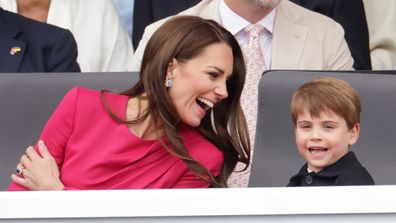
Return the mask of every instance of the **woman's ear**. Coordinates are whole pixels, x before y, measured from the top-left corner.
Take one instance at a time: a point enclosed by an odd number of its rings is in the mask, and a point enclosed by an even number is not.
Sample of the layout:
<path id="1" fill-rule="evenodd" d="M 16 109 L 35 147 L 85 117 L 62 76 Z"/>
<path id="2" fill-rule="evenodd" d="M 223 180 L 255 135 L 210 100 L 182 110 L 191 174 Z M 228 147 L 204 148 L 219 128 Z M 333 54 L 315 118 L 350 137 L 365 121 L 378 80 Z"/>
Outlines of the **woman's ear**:
<path id="1" fill-rule="evenodd" d="M 353 128 L 349 130 L 349 144 L 350 146 L 355 144 L 357 141 L 359 136 L 360 130 L 360 125 L 361 124 L 357 123 L 353 126 Z"/>
<path id="2" fill-rule="evenodd" d="M 173 79 L 175 76 L 175 70 L 177 67 L 178 66 L 177 61 L 174 57 L 171 62 L 168 65 L 166 78 L 169 79 Z"/>

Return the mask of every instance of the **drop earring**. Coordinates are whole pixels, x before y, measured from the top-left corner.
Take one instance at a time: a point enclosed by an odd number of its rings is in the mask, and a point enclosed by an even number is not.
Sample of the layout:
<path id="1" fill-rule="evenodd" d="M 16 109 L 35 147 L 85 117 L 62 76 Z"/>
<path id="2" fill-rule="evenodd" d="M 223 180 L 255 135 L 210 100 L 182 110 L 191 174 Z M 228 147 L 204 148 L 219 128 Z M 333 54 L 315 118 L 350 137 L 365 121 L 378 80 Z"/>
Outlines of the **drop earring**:
<path id="1" fill-rule="evenodd" d="M 215 122 L 214 114 L 214 110 L 212 107 L 210 115 L 210 120 L 212 128 L 217 135 L 217 132 Z"/>
<path id="2" fill-rule="evenodd" d="M 166 76 L 165 83 L 164 84 L 166 88 L 171 88 L 173 85 L 173 80 L 167 77 Z"/>

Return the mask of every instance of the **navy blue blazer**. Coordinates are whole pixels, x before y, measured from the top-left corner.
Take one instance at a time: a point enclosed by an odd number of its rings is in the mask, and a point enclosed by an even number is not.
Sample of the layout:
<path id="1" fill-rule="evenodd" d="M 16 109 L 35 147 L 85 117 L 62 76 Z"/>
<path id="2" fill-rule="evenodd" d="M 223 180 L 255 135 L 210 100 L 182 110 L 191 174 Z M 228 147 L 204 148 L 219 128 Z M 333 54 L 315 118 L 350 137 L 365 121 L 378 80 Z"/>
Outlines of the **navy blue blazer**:
<path id="1" fill-rule="evenodd" d="M 365 167 L 364 168 L 353 152 L 348 152 L 348 153 L 331 165 L 323 169 L 317 173 L 312 172 L 308 174 L 307 168 L 307 164 L 304 165 L 297 174 L 291 177 L 289 184 L 286 186 L 335 186 L 358 185 L 375 185 L 374 181 L 372 177 Z"/>
<path id="2" fill-rule="evenodd" d="M 8 72 L 12 73 L 19 72 L 80 72 L 80 68 L 77 62 L 77 45 L 71 32 L 65 29 L 33 20 L 11 12 L 6 11 L 0 8 L 0 72 Z"/>
<path id="3" fill-rule="evenodd" d="M 372 70 L 369 46 L 369 38 L 368 27 L 364 7 L 362 0 L 291 0 L 292 2 L 311 10 L 327 16 L 339 23 L 343 28 L 345 32 L 345 38 L 354 60 L 354 68 L 358 70 Z"/>

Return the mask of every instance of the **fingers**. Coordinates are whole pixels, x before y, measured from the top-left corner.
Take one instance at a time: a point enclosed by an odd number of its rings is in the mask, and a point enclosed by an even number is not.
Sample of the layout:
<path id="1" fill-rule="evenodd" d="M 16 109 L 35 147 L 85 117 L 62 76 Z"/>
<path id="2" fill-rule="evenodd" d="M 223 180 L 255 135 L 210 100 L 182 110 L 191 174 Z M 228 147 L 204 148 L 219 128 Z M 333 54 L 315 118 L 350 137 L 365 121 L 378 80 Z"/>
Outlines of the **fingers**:
<path id="1" fill-rule="evenodd" d="M 13 181 L 14 182 L 19 185 L 24 186 L 25 186 L 26 182 L 26 181 L 25 179 L 14 174 L 12 174 L 11 177 Z"/>
<path id="2" fill-rule="evenodd" d="M 29 168 L 31 165 L 31 161 L 27 155 L 25 154 L 23 155 L 22 156 L 20 160 L 21 165 L 22 164 L 20 167 L 24 167 Z"/>
<path id="3" fill-rule="evenodd" d="M 25 165 L 22 165 L 24 164 L 20 162 L 20 163 L 17 164 L 16 169 L 16 174 L 12 174 L 15 175 L 18 177 L 26 178 L 26 176 L 30 174 L 27 173 L 29 172 Z"/>
<path id="4" fill-rule="evenodd" d="M 24 169 L 29 168 L 30 168 L 32 164 L 32 160 L 34 160 L 41 157 L 37 154 L 37 153 L 32 146 L 30 146 L 26 149 L 26 153 L 22 155 L 20 159 L 20 163 L 17 164 L 17 169 L 20 173 L 21 174 Z"/>
<path id="5" fill-rule="evenodd" d="M 29 159 L 34 160 L 40 158 L 41 158 L 39 154 L 35 151 L 37 150 L 34 150 L 33 146 L 29 146 L 26 150 L 26 155 L 27 155 Z"/>
<path id="6" fill-rule="evenodd" d="M 19 185 L 24 187 L 30 190 L 34 190 L 34 189 L 31 184 L 32 184 L 32 182 L 29 178 L 25 178 L 17 175 L 16 174 L 12 174 L 11 177 L 13 181 L 14 182 Z"/>
<path id="7" fill-rule="evenodd" d="M 25 187 L 30 190 L 46 190 L 63 189 L 63 184 L 60 180 L 59 175 L 59 170 L 56 162 L 54 158 L 53 158 L 43 140 L 39 140 L 37 146 L 38 150 L 36 150 L 31 146 L 28 147 L 25 154 L 21 156 L 20 162 L 16 165 L 16 174 L 12 174 L 11 177 L 14 182 L 19 185 Z"/>
<path id="8" fill-rule="evenodd" d="M 52 159 L 53 158 L 49 151 L 48 150 L 48 149 L 43 140 L 39 140 L 38 144 L 38 148 L 41 155 L 44 159 L 50 159 L 48 158 Z"/>
<path id="9" fill-rule="evenodd" d="M 18 175 L 22 175 L 23 174 L 23 170 L 25 169 L 21 163 L 18 163 L 16 167 L 16 172 Z"/>
<path id="10" fill-rule="evenodd" d="M 40 153 L 40 154 L 31 146 L 29 146 L 26 150 L 26 154 L 28 159 L 33 160 L 42 158 L 47 159 L 51 159 L 53 158 L 45 144 L 43 140 L 39 140 L 38 143 L 38 149 Z"/>

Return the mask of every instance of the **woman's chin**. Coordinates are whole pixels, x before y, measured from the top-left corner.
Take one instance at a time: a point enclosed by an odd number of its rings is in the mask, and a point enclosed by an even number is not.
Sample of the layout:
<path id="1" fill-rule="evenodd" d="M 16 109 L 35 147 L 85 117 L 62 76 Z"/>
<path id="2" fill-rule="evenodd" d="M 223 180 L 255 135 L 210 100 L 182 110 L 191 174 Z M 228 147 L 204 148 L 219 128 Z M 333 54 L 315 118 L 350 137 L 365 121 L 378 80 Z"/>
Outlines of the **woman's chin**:
<path id="1" fill-rule="evenodd" d="M 189 126 L 192 127 L 199 127 L 200 123 L 201 123 L 201 119 L 197 120 L 191 120 L 182 122 L 184 123 L 184 124 Z"/>

